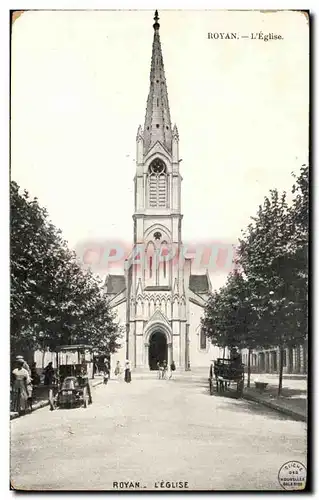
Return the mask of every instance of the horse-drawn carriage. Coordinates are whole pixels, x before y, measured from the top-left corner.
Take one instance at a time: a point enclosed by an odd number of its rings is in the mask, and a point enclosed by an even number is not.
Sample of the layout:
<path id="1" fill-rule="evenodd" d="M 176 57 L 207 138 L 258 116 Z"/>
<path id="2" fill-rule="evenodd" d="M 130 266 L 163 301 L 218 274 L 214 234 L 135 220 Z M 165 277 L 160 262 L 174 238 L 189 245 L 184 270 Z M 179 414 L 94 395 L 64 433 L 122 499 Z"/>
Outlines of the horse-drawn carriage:
<path id="1" fill-rule="evenodd" d="M 244 364 L 233 361 L 235 360 L 224 358 L 218 358 L 214 363 L 214 365 L 211 365 L 209 377 L 209 388 L 211 396 L 215 392 L 222 393 L 230 389 L 236 389 L 237 396 L 241 397 L 243 392 L 244 386 Z"/>
<path id="2" fill-rule="evenodd" d="M 64 346 L 58 347 L 57 358 L 57 375 L 53 383 L 50 387 L 48 396 L 49 400 L 50 410 L 54 410 L 58 407 L 67 407 L 82 406 L 86 408 L 88 404 L 92 404 L 92 399 L 89 379 L 92 375 L 93 371 L 92 353 L 90 346 L 82 345 Z"/>

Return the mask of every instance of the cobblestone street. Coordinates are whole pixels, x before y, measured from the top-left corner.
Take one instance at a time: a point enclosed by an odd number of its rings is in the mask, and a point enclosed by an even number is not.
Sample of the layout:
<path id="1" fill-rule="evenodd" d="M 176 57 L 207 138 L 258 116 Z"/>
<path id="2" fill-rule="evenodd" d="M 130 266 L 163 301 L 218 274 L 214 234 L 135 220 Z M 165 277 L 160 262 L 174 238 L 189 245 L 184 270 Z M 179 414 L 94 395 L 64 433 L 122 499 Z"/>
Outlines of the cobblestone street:
<path id="1" fill-rule="evenodd" d="M 217 396 L 209 396 L 207 380 L 201 376 L 186 374 L 177 374 L 174 380 L 157 380 L 156 373 L 146 374 L 134 379 L 134 372 L 132 384 L 111 380 L 107 386 L 101 385 L 93 389 L 93 404 L 87 409 L 58 410 L 51 413 L 47 407 L 11 422 L 11 479 L 13 488 L 29 490 L 113 490 L 119 487 L 129 487 L 131 480 L 139 488 L 153 489 L 161 486 L 161 482 L 187 482 L 189 489 L 228 490 L 281 490 L 277 477 L 280 467 L 287 461 L 296 460 L 306 464 L 306 424 L 297 422 L 252 402 Z"/>

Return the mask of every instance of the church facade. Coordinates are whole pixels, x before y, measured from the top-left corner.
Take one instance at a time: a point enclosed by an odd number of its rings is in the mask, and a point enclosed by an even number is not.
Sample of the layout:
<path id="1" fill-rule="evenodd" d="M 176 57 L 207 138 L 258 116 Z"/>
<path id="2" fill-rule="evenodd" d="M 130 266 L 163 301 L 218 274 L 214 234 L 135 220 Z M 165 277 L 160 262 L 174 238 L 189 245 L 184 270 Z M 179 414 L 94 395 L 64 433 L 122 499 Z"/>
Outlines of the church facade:
<path id="1" fill-rule="evenodd" d="M 172 127 L 159 30 L 159 18 L 156 10 L 153 24 L 154 32 L 150 76 L 150 84 L 144 124 L 144 128 L 139 126 L 136 139 L 135 205 L 133 217 L 133 248 L 138 249 L 127 261 L 123 275 L 107 275 L 105 286 L 110 306 L 116 311 L 118 320 L 125 331 L 120 350 L 112 356 L 112 367 L 118 359 L 122 365 L 129 358 L 133 369 L 156 369 L 157 362 L 166 360 L 169 364 L 174 360 L 177 368 L 187 370 L 201 366 L 208 367 L 212 359 L 218 357 L 219 349 L 211 345 L 201 330 L 200 322 L 208 295 L 211 290 L 211 282 L 208 274 L 192 274 L 191 259 L 184 257 L 182 249 L 181 177 L 179 150 L 179 136 L 177 126 Z"/>

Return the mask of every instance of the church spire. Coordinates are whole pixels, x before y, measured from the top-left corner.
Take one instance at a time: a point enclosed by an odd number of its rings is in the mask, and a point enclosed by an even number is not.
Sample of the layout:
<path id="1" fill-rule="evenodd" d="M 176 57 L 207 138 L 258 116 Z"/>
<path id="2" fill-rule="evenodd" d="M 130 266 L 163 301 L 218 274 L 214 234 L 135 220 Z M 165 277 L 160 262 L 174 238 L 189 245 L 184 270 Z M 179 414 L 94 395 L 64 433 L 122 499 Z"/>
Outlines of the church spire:
<path id="1" fill-rule="evenodd" d="M 144 130 L 144 152 L 147 153 L 150 148 L 158 141 L 170 152 L 172 151 L 172 135 L 170 114 L 164 68 L 159 31 L 160 26 L 158 13 L 157 9 L 155 12 L 153 28 L 154 28 L 154 34 L 152 50 L 152 55 L 150 77 L 150 87 L 147 102 Z"/>

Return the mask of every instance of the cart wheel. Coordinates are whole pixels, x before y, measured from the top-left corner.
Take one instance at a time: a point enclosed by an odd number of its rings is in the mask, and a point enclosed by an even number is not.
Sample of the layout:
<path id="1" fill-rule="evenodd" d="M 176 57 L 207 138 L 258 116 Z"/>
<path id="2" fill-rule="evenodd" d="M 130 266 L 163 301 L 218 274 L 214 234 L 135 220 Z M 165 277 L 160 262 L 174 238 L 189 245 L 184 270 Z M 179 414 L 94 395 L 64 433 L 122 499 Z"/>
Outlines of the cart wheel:
<path id="1" fill-rule="evenodd" d="M 49 391 L 49 401 L 50 411 L 56 410 L 55 409 L 55 405 L 54 400 L 53 391 L 51 388 Z"/>
<path id="2" fill-rule="evenodd" d="M 83 394 L 83 404 L 84 408 L 87 408 L 88 406 L 89 401 L 89 397 L 87 391 L 86 387 L 85 389 L 84 387 Z"/>

